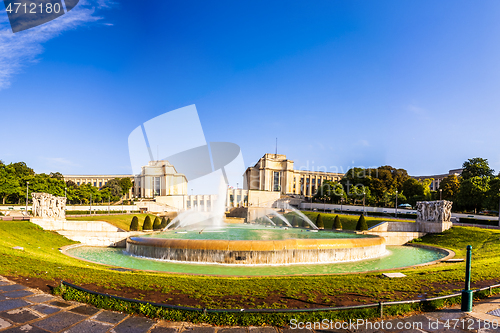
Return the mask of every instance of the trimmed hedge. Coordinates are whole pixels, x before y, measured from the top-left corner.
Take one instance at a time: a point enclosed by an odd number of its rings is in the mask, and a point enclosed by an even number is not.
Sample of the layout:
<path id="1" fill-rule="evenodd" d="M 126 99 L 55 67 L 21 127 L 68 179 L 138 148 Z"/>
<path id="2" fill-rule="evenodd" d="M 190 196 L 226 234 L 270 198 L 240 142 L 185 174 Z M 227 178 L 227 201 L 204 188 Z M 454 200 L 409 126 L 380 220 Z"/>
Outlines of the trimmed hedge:
<path id="1" fill-rule="evenodd" d="M 357 232 L 358 231 L 361 231 L 368 230 L 368 227 L 365 218 L 363 214 L 361 214 L 359 219 L 358 220 L 356 227 Z"/>
<path id="2" fill-rule="evenodd" d="M 136 217 L 135 215 L 132 219 L 130 226 L 130 231 L 137 231 L 141 230 L 139 228 L 139 223 L 137 215 Z"/>
<path id="3" fill-rule="evenodd" d="M 143 230 L 152 230 L 153 227 L 150 216 L 148 215 L 147 217 L 146 215 L 143 226 Z"/>
<path id="4" fill-rule="evenodd" d="M 153 223 L 153 230 L 157 230 L 161 229 L 161 222 L 159 217 L 156 217 Z"/>
<path id="5" fill-rule="evenodd" d="M 334 218 L 334 222 L 332 226 L 332 229 L 336 229 L 341 230 L 342 228 L 342 226 L 339 215 L 336 215 L 335 220 Z"/>
<path id="6" fill-rule="evenodd" d="M 324 228 L 324 225 L 321 214 L 318 214 L 316 220 L 316 226 L 321 229 L 322 228 Z"/>

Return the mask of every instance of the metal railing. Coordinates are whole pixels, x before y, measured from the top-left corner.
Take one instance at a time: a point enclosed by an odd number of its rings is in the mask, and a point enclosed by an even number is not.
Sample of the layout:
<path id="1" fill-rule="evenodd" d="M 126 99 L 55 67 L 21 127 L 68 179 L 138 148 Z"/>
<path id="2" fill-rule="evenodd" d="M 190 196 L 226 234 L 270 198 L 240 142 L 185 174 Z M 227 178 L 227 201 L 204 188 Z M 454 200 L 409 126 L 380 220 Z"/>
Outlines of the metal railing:
<path id="1" fill-rule="evenodd" d="M 135 303 L 144 304 L 148 304 L 159 307 L 170 309 L 201 312 L 206 313 L 283 313 L 306 312 L 342 311 L 347 310 L 378 307 L 381 319 L 383 316 L 383 310 L 385 306 L 429 302 L 461 296 L 461 293 L 415 300 L 381 302 L 368 304 L 350 306 L 334 307 L 311 308 L 289 309 L 247 309 L 243 308 L 239 309 L 213 309 L 189 307 L 179 306 L 160 303 L 149 302 L 111 295 L 93 291 L 62 280 L 60 284 L 91 294 L 106 297 L 113 299 Z M 500 283 L 483 288 L 472 290 L 473 293 L 486 290 L 489 290 L 489 295 L 492 296 L 492 289 L 500 287 Z"/>

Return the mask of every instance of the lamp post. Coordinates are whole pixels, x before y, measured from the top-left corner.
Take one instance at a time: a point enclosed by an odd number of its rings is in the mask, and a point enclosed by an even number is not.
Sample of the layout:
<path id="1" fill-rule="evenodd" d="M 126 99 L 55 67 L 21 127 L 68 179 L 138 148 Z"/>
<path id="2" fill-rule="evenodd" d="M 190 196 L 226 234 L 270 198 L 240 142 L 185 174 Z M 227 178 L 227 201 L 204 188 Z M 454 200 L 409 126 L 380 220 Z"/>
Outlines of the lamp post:
<path id="1" fill-rule="evenodd" d="M 499 211 L 498 209 L 499 213 L 499 227 L 500 225 L 500 195 L 499 198 Z M 500 193 L 500 188 L 499 191 Z"/>
<path id="2" fill-rule="evenodd" d="M 108 216 L 110 213 L 110 190 L 108 193 Z"/>
<path id="3" fill-rule="evenodd" d="M 89 211 L 89 215 L 93 214 L 92 213 L 92 192 L 90 195 L 90 202 Z"/>
<path id="4" fill-rule="evenodd" d="M 26 194 L 26 214 L 28 211 L 28 197 L 29 185 L 29 181 L 27 181 Z"/>
<path id="5" fill-rule="evenodd" d="M 342 213 L 342 207 L 343 201 L 343 197 L 341 197 L 340 202 L 341 204 L 340 213 Z"/>
<path id="6" fill-rule="evenodd" d="M 397 209 L 398 205 L 397 204 L 398 196 L 398 192 L 396 189 L 396 197 L 395 212 L 395 216 L 397 219 Z"/>
<path id="7" fill-rule="evenodd" d="M 65 187 L 65 209 L 66 211 L 66 207 L 67 195 L 67 187 Z"/>
<path id="8" fill-rule="evenodd" d="M 363 215 L 365 215 L 365 200 L 366 194 L 367 193 L 363 192 Z"/>
<path id="9" fill-rule="evenodd" d="M 440 195 L 440 200 L 442 200 L 442 189 L 439 189 Z"/>

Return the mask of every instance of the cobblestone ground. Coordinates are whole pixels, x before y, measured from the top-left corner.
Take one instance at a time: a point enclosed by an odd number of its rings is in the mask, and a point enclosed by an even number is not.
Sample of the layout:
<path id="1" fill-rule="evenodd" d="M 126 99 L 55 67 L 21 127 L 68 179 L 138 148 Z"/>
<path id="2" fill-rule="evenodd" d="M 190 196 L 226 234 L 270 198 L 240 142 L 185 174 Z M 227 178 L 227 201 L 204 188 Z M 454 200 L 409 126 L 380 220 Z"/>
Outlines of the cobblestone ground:
<path id="1" fill-rule="evenodd" d="M 476 332 L 484 333 L 500 332 L 500 324 L 500 297 L 492 297 L 482 302 L 477 303 L 471 313 L 461 312 L 458 307 L 435 312 L 419 314 L 407 317 L 388 319 L 381 321 L 363 321 L 354 319 L 350 322 L 336 322 L 306 323 L 292 322 L 288 328 L 263 327 L 217 327 L 178 322 L 167 322 L 100 309 L 87 305 L 75 302 L 69 302 L 58 297 L 19 285 L 0 277 L 0 333 L 33 333 L 62 332 L 75 333 L 79 332 L 88 333 L 102 333 L 106 332 L 123 333 L 280 333 L 309 333 L 344 332 Z"/>

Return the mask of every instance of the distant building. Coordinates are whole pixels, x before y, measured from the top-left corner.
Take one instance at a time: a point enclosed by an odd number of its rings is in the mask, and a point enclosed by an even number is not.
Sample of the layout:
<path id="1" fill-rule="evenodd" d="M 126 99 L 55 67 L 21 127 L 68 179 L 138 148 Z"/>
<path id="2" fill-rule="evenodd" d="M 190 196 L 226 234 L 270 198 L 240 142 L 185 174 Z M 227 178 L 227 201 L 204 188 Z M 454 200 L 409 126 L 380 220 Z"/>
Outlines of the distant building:
<path id="1" fill-rule="evenodd" d="M 245 173 L 245 178 L 249 190 L 280 192 L 282 194 L 293 194 L 307 196 L 309 197 L 315 194 L 318 188 L 326 181 L 339 181 L 345 174 L 339 173 L 316 171 L 294 170 L 294 161 L 286 159 L 286 155 L 278 154 L 265 154 L 253 167 L 249 167 Z"/>
<path id="2" fill-rule="evenodd" d="M 433 180 L 429 186 L 431 190 L 436 191 L 438 190 L 441 182 L 444 178 L 451 175 L 460 176 L 463 170 L 464 169 L 451 169 L 453 170 L 449 170 L 448 174 L 444 174 L 427 176 L 412 176 L 412 178 L 419 180 L 430 179 L 428 178 L 433 178 Z"/>
<path id="3" fill-rule="evenodd" d="M 119 179 L 124 178 L 128 178 L 134 181 L 134 175 L 63 175 L 64 180 L 65 182 L 70 181 L 74 182 L 78 186 L 85 184 L 89 184 L 95 187 L 100 188 L 106 185 L 108 181 L 117 178 Z M 134 190 L 135 189 L 131 188 L 125 198 L 128 199 L 132 198 L 134 194 Z"/>
<path id="4" fill-rule="evenodd" d="M 174 166 L 165 160 L 151 161 L 145 166 L 141 167 L 141 173 L 134 177 L 135 196 L 142 198 L 153 198 L 157 196 L 183 195 L 187 195 L 187 179 L 185 175 L 177 172 Z"/>

